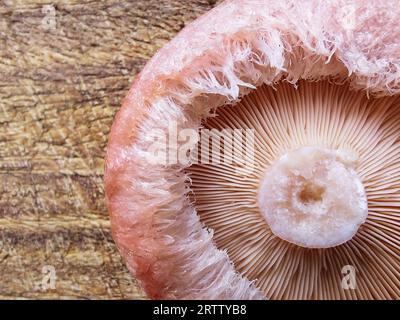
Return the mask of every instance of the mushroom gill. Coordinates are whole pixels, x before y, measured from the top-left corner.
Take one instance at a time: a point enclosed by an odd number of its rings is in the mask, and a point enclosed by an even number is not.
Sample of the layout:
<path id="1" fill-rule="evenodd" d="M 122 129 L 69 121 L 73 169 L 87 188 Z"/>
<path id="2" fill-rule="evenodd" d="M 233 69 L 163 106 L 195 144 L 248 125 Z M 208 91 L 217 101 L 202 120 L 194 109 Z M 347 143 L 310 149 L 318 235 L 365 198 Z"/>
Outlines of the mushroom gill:
<path id="1" fill-rule="evenodd" d="M 203 127 L 221 132 L 225 129 L 254 129 L 254 160 L 250 165 L 242 160 L 244 144 L 235 144 L 220 135 L 220 149 L 232 148 L 234 155 L 241 155 L 235 161 L 223 159 L 223 150 L 219 162 L 201 163 L 205 160 L 186 168 L 191 180 L 192 200 L 202 222 L 213 231 L 213 238 L 218 248 L 226 251 L 236 270 L 254 283 L 268 299 L 391 299 L 400 297 L 400 112 L 400 97 L 369 98 L 364 91 L 350 89 L 347 84 L 334 84 L 326 80 L 314 82 L 301 80 L 295 86 L 286 82 L 279 82 L 274 87 L 265 85 L 258 87 L 236 104 L 219 107 L 215 115 L 204 120 Z M 343 269 L 347 266 L 355 267 L 357 290 L 347 290 L 343 286 Z M 212 154 L 213 139 L 209 147 Z"/>

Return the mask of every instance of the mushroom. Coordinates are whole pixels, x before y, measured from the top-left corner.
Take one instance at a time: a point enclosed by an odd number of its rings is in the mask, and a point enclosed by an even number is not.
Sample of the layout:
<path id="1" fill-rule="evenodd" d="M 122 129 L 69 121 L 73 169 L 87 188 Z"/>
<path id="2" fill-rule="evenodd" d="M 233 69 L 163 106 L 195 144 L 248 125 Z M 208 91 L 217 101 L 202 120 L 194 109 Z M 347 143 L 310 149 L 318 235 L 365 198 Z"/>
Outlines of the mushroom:
<path id="1" fill-rule="evenodd" d="M 191 24 L 153 57 L 136 80 L 116 117 L 110 134 L 106 161 L 105 186 L 114 239 L 130 270 L 152 299 L 399 299 L 400 294 L 400 50 L 398 21 L 400 9 L 396 1 L 312 1 L 232 0 L 224 2 Z M 212 161 L 202 162 L 204 154 L 211 155 Z M 204 145 L 201 141 L 210 139 L 213 143 Z M 219 141 L 211 139 L 220 132 Z"/>
<path id="2" fill-rule="evenodd" d="M 326 81 L 308 82 L 301 80 L 297 89 L 290 84 L 280 83 L 274 89 L 265 85 L 252 92 L 235 105 L 219 108 L 216 117 L 207 119 L 206 127 L 210 129 L 240 128 L 244 129 L 255 128 L 254 147 L 254 170 L 237 170 L 245 165 L 244 161 L 196 164 L 187 169 L 191 178 L 192 198 L 203 223 L 213 230 L 217 247 L 226 250 L 236 269 L 256 284 L 266 297 L 291 299 L 326 298 L 392 298 L 398 296 L 398 247 L 400 184 L 400 97 L 368 99 L 363 92 L 350 90 L 349 85 L 335 85 Z M 341 269 L 349 265 L 360 271 L 356 280 L 358 290 L 343 290 Z M 237 153 L 243 154 L 241 147 Z"/>

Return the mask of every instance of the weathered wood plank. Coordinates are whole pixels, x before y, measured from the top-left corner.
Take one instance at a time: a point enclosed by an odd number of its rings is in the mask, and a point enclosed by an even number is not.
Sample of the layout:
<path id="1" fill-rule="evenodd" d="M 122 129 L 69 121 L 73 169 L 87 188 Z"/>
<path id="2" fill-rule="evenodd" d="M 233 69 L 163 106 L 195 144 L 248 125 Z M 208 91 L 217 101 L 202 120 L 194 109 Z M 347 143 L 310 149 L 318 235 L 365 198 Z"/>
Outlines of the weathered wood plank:
<path id="1" fill-rule="evenodd" d="M 216 1 L 196 0 L 77 1 L 3 0 L 0 4 L 0 276 L 0 298 L 144 298 L 143 294 L 124 266 L 110 235 L 108 216 L 105 206 L 102 177 L 106 142 L 113 117 L 135 76 L 153 54 L 191 20 L 214 6 Z M 42 268 L 47 265 L 54 266 L 56 273 L 55 289 L 42 290 L 39 286 L 43 277 Z M 54 5 L 55 24 L 48 24 L 44 5 Z"/>

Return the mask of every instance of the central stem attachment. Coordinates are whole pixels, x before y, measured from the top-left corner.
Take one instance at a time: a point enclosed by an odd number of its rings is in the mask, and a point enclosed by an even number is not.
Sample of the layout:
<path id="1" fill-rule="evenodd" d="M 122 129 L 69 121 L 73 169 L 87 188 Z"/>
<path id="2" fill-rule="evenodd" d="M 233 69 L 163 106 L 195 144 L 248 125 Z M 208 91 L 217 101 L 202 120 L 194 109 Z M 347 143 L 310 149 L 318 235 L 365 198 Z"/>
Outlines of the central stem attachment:
<path id="1" fill-rule="evenodd" d="M 283 155 L 266 173 L 261 183 L 258 196 L 260 210 L 274 234 L 285 240 L 303 247 L 316 248 L 325 248 L 339 245 L 351 239 L 356 233 L 361 224 L 366 220 L 368 214 L 367 197 L 361 181 L 354 168 L 357 160 L 356 156 L 348 151 L 337 151 L 314 147 L 304 147 Z"/>

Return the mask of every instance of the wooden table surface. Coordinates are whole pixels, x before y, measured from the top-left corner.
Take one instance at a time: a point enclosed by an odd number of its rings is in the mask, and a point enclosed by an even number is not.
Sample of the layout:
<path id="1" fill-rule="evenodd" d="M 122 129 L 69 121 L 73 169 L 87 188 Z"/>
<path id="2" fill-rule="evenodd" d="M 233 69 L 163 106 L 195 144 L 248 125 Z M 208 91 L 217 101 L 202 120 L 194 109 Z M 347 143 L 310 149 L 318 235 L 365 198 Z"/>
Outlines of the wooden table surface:
<path id="1" fill-rule="evenodd" d="M 74 0 L 58 1 L 26 0 L 1 0 L 0 5 L 0 298 L 79 298 L 102 299 L 139 299 L 145 297 L 123 263 L 112 240 L 104 197 L 103 170 L 106 142 L 113 118 L 136 75 L 152 55 L 190 21 L 214 6 L 216 1 L 208 0 L 157 0 L 105 1 Z"/>

